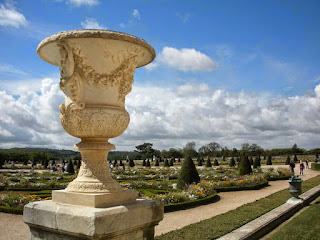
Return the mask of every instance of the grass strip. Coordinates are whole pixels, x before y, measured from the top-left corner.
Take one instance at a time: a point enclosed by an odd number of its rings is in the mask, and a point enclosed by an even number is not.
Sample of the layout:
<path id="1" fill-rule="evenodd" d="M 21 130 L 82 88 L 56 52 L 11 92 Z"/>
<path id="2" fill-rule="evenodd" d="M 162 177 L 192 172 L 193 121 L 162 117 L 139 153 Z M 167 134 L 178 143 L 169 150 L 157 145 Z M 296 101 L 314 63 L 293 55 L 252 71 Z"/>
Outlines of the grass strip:
<path id="1" fill-rule="evenodd" d="M 268 239 L 273 240 L 316 240 L 320 239 L 320 217 L 319 219 L 320 211 L 320 200 L 319 200 L 304 211 L 300 214 L 292 219 L 289 223 L 284 226 Z"/>
<path id="2" fill-rule="evenodd" d="M 281 205 L 287 201 L 291 196 L 288 189 L 285 189 L 270 195 L 266 197 L 244 205 L 228 212 L 194 224 L 189 225 L 185 227 L 162 235 L 155 238 L 157 240 L 175 240 L 198 239 L 200 240 L 205 239 L 214 239 L 218 238 L 251 221 L 277 207 Z M 304 182 L 303 181 L 302 188 L 303 192 L 307 191 L 320 183 L 320 175 Z"/>

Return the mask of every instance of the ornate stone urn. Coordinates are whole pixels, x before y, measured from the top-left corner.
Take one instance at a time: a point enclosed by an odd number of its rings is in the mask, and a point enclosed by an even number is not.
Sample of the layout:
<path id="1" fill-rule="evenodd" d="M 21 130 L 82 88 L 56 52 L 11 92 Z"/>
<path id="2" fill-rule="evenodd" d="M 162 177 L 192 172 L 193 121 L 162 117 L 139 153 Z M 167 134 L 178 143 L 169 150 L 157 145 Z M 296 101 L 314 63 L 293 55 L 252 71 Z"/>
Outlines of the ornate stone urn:
<path id="1" fill-rule="evenodd" d="M 55 34 L 43 40 L 37 48 L 37 52 L 41 59 L 51 64 L 59 66 L 61 75 L 60 86 L 65 95 L 65 103 L 60 105 L 60 118 L 62 125 L 66 132 L 75 137 L 81 138 L 81 142 L 74 146 L 80 151 L 82 158 L 82 165 L 76 179 L 70 183 L 65 190 L 53 192 L 53 201 L 97 207 L 103 207 L 137 200 L 135 191 L 124 190 L 117 181 L 113 180 L 110 174 L 107 159 L 108 151 L 115 149 L 114 145 L 108 142 L 109 138 L 117 137 L 125 131 L 130 121 L 129 115 L 125 108 L 125 97 L 131 90 L 135 69 L 152 62 L 155 57 L 155 51 L 147 42 L 131 35 L 112 31 L 100 30 L 75 30 Z"/>
<path id="2" fill-rule="evenodd" d="M 103 30 L 77 30 L 58 33 L 45 39 L 39 45 L 37 51 L 40 58 L 54 65 L 59 66 L 61 74 L 60 88 L 65 94 L 65 103 L 60 105 L 60 117 L 62 125 L 69 134 L 75 137 L 81 138 L 81 142 L 75 145 L 82 155 L 82 164 L 76 179 L 70 183 L 66 189 L 52 192 L 52 200 L 28 203 L 24 209 L 24 222 L 30 227 L 31 239 L 58 239 L 73 240 L 77 239 L 140 240 L 154 240 L 154 228 L 163 218 L 163 204 L 157 201 L 143 200 L 136 199 L 135 191 L 124 190 L 110 175 L 107 159 L 108 152 L 116 147 L 107 141 L 122 134 L 128 126 L 130 118 L 125 108 L 125 97 L 131 90 L 135 69 L 151 62 L 155 57 L 155 50 L 143 40 L 127 34 Z"/>

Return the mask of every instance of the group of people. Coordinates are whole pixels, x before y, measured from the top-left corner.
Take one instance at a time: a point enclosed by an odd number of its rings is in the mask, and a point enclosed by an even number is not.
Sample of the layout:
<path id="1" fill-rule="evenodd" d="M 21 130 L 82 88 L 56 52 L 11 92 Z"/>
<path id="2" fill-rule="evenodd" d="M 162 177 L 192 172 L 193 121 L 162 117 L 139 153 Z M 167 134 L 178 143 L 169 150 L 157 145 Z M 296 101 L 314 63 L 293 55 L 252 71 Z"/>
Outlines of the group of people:
<path id="1" fill-rule="evenodd" d="M 307 161 L 306 159 L 306 166 L 304 166 L 304 164 L 301 160 L 299 166 L 300 171 L 300 175 L 303 175 L 303 172 L 305 168 L 308 169 L 309 169 L 308 159 Z M 292 159 L 289 165 L 290 168 L 292 173 L 294 174 L 295 172 L 294 173 L 295 164 L 293 160 Z"/>

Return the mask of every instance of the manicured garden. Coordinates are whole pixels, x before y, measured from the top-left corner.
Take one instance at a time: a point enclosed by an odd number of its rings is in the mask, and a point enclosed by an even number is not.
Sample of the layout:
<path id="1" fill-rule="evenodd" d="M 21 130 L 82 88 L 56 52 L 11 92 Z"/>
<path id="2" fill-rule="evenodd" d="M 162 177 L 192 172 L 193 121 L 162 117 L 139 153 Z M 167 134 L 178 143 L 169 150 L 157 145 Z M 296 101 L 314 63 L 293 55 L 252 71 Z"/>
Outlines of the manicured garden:
<path id="1" fill-rule="evenodd" d="M 261 168 L 253 169 L 253 174 L 249 175 L 239 175 L 238 170 L 234 167 L 221 166 L 206 168 L 198 168 L 197 171 L 201 180 L 199 183 L 191 183 L 182 188 L 177 187 L 179 175 L 181 170 L 178 166 L 170 167 L 153 167 L 148 168 L 140 166 L 133 167 L 133 168 L 113 170 L 111 174 L 125 189 L 133 189 L 137 191 L 139 198 L 151 199 L 156 200 L 163 201 L 165 205 L 165 211 L 173 211 L 187 208 L 216 201 L 218 200 L 216 192 L 256 189 L 267 186 L 268 180 L 288 178 L 291 174 L 288 169 L 281 169 L 275 170 L 271 168 L 263 171 Z M 41 173 L 34 172 L 20 173 L 0 173 L 0 203 L 0 211 L 16 213 L 22 213 L 23 206 L 29 202 L 47 199 L 50 199 L 52 190 L 57 189 L 64 189 L 70 181 L 74 179 L 77 175 L 58 172 L 45 171 Z"/>

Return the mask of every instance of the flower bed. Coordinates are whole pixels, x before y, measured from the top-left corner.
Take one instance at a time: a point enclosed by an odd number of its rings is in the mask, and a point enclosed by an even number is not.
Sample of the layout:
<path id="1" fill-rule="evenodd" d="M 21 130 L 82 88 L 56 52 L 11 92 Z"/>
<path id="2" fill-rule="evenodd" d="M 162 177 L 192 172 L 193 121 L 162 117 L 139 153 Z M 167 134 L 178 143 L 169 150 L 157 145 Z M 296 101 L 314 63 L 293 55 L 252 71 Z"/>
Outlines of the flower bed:
<path id="1" fill-rule="evenodd" d="M 10 213 L 18 214 L 22 214 L 23 213 L 23 209 L 25 205 L 31 202 L 43 200 L 48 200 L 52 198 L 50 197 L 43 199 L 36 195 L 14 194 L 3 194 L 1 195 L 0 196 L 0 211 Z"/>

